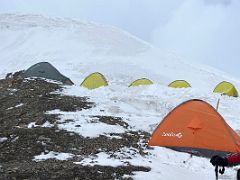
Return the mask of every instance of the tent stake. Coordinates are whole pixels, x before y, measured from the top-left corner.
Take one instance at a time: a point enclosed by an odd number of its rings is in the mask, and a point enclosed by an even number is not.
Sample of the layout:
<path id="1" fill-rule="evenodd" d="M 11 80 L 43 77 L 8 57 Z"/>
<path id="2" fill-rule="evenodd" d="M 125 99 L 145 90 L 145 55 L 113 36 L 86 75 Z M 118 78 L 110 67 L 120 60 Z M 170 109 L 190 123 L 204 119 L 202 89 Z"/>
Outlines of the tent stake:
<path id="1" fill-rule="evenodd" d="M 216 180 L 218 180 L 218 164 L 217 166 L 216 164 L 215 169 Z"/>

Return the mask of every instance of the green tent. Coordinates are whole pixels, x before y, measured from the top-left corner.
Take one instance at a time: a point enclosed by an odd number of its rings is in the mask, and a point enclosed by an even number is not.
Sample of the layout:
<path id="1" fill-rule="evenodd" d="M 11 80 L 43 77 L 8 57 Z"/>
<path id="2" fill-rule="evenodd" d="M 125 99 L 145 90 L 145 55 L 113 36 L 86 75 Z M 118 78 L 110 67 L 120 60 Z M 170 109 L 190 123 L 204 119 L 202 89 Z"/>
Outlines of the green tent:
<path id="1" fill-rule="evenodd" d="M 135 86 L 150 85 L 154 83 L 150 80 L 146 78 L 140 78 L 142 79 L 138 79 L 133 82 L 128 86 L 130 87 Z"/>
<path id="2" fill-rule="evenodd" d="M 177 88 L 188 88 L 192 86 L 186 81 L 184 80 L 177 80 L 175 81 L 174 81 L 168 85 L 168 87 Z"/>
<path id="3" fill-rule="evenodd" d="M 61 82 L 64 84 L 69 85 L 73 85 L 74 83 L 68 78 L 63 75 L 53 66 L 50 63 L 46 62 L 41 62 L 32 66 L 21 74 L 21 77 L 24 78 L 32 78 L 36 77 L 43 78 L 47 79 L 54 80 Z"/>
<path id="4" fill-rule="evenodd" d="M 95 89 L 103 86 L 107 86 L 108 84 L 107 80 L 106 79 L 101 73 L 97 72 L 96 72 L 94 73 L 93 73 L 86 77 L 83 82 L 82 82 L 80 86 L 90 89 Z"/>
<path id="5" fill-rule="evenodd" d="M 228 82 L 224 81 L 220 83 L 215 87 L 214 91 L 215 93 L 219 93 L 224 94 L 229 96 L 238 97 L 238 92 L 234 85 Z"/>

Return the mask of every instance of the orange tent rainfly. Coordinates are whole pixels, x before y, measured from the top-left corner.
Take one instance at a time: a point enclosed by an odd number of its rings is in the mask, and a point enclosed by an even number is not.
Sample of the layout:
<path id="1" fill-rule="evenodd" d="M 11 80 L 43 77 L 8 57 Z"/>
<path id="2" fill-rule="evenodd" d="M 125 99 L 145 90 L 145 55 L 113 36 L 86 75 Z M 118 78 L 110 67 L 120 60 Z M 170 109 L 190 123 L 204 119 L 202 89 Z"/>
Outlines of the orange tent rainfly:
<path id="1" fill-rule="evenodd" d="M 169 147 L 177 150 L 184 151 L 188 151 L 200 153 L 200 155 L 206 156 L 210 156 L 217 153 L 240 152 L 240 138 L 234 130 L 228 125 L 220 114 L 210 105 L 202 100 L 198 100 L 194 99 L 186 102 L 182 104 L 177 107 L 164 118 L 153 134 L 148 143 L 148 145 L 153 146 L 160 146 Z"/>

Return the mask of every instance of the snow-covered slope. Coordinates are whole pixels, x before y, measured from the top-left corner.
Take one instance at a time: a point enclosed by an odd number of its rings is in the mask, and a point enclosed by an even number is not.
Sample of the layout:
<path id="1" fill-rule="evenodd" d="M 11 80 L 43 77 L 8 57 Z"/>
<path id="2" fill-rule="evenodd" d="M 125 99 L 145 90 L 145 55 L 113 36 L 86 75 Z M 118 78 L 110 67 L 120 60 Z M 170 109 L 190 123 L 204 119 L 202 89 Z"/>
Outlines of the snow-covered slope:
<path id="1" fill-rule="evenodd" d="M 5 73 L 27 68 L 33 64 L 40 61 L 46 61 L 50 62 L 66 75 L 71 77 L 76 83 L 80 83 L 85 76 L 90 72 L 99 71 L 105 74 L 111 84 L 123 84 L 128 85 L 131 81 L 141 77 L 146 77 L 151 79 L 158 83 L 165 85 L 176 79 L 187 79 L 194 87 L 212 90 L 213 87 L 220 81 L 224 79 L 233 80 L 232 78 L 228 77 L 223 73 L 212 69 L 197 65 L 192 65 L 185 62 L 181 59 L 171 54 L 165 54 L 154 48 L 148 44 L 127 33 L 113 27 L 90 23 L 82 23 L 77 21 L 57 18 L 53 19 L 36 15 L 25 15 L 3 14 L 0 17 L 0 37 L 1 41 L 0 46 L 0 63 L 1 69 L 0 76 L 3 77 Z"/>
<path id="2" fill-rule="evenodd" d="M 96 103 L 96 107 L 92 109 L 73 113 L 67 113 L 56 110 L 48 113 L 60 113 L 62 119 L 75 119 L 76 122 L 66 123 L 59 128 L 78 133 L 84 136 L 92 137 L 113 132 L 123 133 L 127 131 L 117 126 L 108 126 L 100 123 L 95 127 L 88 123 L 87 118 L 93 115 L 101 115 L 122 117 L 130 126 L 130 130 L 142 130 L 151 133 L 166 114 L 178 104 L 192 98 L 199 98 L 207 101 L 215 106 L 218 98 L 221 98 L 220 112 L 234 129 L 240 129 L 239 111 L 237 108 L 240 104 L 239 98 L 222 97 L 212 93 L 213 88 L 222 80 L 232 81 L 240 90 L 240 82 L 226 74 L 206 66 L 190 64 L 173 54 L 166 54 L 137 38 L 127 33 L 113 27 L 91 23 L 83 23 L 73 20 L 43 17 L 38 15 L 25 15 L 3 14 L 0 17 L 0 78 L 4 77 L 6 73 L 26 69 L 35 63 L 42 61 L 47 61 L 51 63 L 65 75 L 69 77 L 76 85 L 65 89 L 64 94 L 80 96 L 87 96 Z M 166 180 L 181 179 L 214 179 L 214 171 L 207 159 L 195 157 L 183 163 L 190 155 L 176 152 L 163 148 L 155 148 L 149 151 L 149 156 L 134 155 L 129 162 L 136 165 L 147 165 L 153 169 L 147 173 L 137 173 L 134 177 L 138 179 L 162 179 Z M 109 82 L 109 86 L 90 91 L 78 86 L 88 74 L 97 71 L 103 73 Z M 193 88 L 189 89 L 171 89 L 166 86 L 175 79 L 184 79 L 190 82 Z M 112 159 L 102 151 L 95 160 L 96 164 L 118 165 L 123 163 L 119 160 Z M 153 86 L 130 88 L 126 87 L 134 80 L 143 77 L 149 78 L 155 82 Z M 92 161 L 90 157 L 81 162 L 75 162 L 82 164 Z M 85 128 L 73 128 L 75 124 L 83 124 Z M 228 175 L 232 174 L 234 170 L 227 170 Z M 131 150 L 122 149 L 123 154 Z"/>

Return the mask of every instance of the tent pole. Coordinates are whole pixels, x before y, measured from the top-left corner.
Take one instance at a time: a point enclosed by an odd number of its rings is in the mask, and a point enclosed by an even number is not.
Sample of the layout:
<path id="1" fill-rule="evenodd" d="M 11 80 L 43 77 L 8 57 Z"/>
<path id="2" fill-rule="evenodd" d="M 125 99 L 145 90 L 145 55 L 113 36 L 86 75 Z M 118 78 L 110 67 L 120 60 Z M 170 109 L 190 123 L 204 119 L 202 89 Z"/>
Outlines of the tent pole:
<path id="1" fill-rule="evenodd" d="M 218 111 L 220 102 L 220 97 L 217 102 L 216 111 Z"/>

